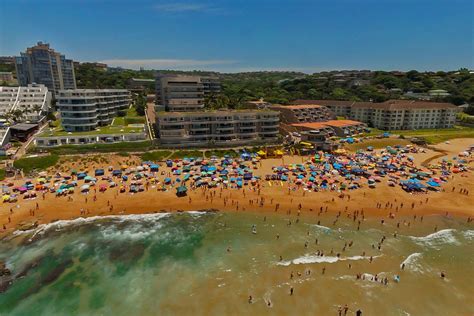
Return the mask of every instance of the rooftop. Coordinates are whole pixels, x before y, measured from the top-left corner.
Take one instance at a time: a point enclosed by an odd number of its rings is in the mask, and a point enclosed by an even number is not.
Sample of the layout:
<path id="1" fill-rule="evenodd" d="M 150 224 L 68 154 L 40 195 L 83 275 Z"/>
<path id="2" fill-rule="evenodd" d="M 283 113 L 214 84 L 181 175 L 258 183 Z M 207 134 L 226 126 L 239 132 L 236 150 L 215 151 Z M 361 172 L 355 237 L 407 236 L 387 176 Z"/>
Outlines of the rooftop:
<path id="1" fill-rule="evenodd" d="M 151 83 L 156 81 L 154 79 L 150 79 L 136 78 L 132 78 L 128 80 L 131 80 L 129 81 L 140 82 L 149 82 Z"/>
<path id="2" fill-rule="evenodd" d="M 340 100 L 306 100 L 300 99 L 292 102 L 292 104 L 299 105 L 311 104 L 315 104 L 324 106 L 331 105 L 351 105 L 355 103 L 356 102 L 347 100 L 346 101 Z"/>
<path id="3" fill-rule="evenodd" d="M 419 109 L 442 109 L 457 108 L 456 106 L 450 103 L 445 103 L 425 101 L 411 100 L 389 100 L 382 103 L 366 103 L 368 102 L 360 103 L 356 102 L 353 106 L 355 108 L 363 108 L 382 109 L 386 110 Z"/>
<path id="4" fill-rule="evenodd" d="M 315 104 L 325 106 L 332 105 L 349 106 L 355 108 L 361 108 L 384 109 L 388 110 L 407 109 L 440 109 L 457 108 L 456 106 L 450 103 L 442 102 L 420 101 L 418 100 L 389 100 L 381 103 L 367 102 L 361 102 L 346 100 L 347 101 L 339 100 L 295 100 L 292 104 L 298 105 L 311 104 Z"/>
<path id="5" fill-rule="evenodd" d="M 271 108 L 278 109 L 300 109 L 317 108 L 321 108 L 321 105 L 310 103 L 304 103 L 306 104 L 290 105 L 275 105 L 271 106 Z"/>
<path id="6" fill-rule="evenodd" d="M 97 129 L 92 131 L 82 132 L 66 132 L 61 126 L 53 129 L 46 128 L 43 132 L 38 135 L 38 137 L 44 137 L 65 136 L 69 135 L 76 136 L 103 135 L 105 134 L 109 135 L 120 134 L 143 133 L 143 127 L 117 126 L 102 126 Z"/>
<path id="7" fill-rule="evenodd" d="M 12 126 L 11 127 L 11 128 L 19 131 L 27 131 L 31 129 L 39 127 L 38 126 L 38 124 L 20 123 Z"/>
<path id="8" fill-rule="evenodd" d="M 356 126 L 364 123 L 358 121 L 348 120 L 330 120 L 328 121 L 322 122 L 300 123 L 291 124 L 292 126 L 299 127 L 304 127 L 314 129 L 320 129 L 330 127 L 341 127 Z"/>
<path id="9" fill-rule="evenodd" d="M 272 113 L 279 113 L 278 111 L 269 109 L 267 108 L 263 108 L 265 109 L 223 109 L 213 110 L 201 109 L 198 111 L 173 112 L 171 111 L 161 111 L 157 112 L 157 115 L 179 115 L 183 116 L 188 115 L 193 115 L 214 114 L 237 113 L 243 113 L 247 112 L 252 113 L 259 113 L 263 112 Z"/>

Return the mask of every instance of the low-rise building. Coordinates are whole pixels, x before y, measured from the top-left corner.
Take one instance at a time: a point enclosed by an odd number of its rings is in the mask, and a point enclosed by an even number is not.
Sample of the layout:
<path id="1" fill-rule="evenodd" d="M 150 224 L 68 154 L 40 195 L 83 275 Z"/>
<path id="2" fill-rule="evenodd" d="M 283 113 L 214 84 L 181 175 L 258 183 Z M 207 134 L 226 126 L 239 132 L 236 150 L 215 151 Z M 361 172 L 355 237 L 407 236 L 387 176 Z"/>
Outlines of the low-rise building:
<path id="1" fill-rule="evenodd" d="M 291 125 L 299 130 L 306 131 L 313 131 L 324 132 L 326 135 L 331 136 L 338 135 L 336 136 L 344 137 L 353 136 L 365 132 L 367 128 L 366 124 L 361 122 L 349 120 L 332 120 L 323 122 L 299 123 L 291 124 Z"/>
<path id="2" fill-rule="evenodd" d="M 229 146 L 242 145 L 257 142 L 273 142 L 278 140 L 279 128 L 279 112 L 270 110 L 220 110 L 216 111 L 184 112 L 160 112 L 156 114 L 157 125 L 159 132 L 159 138 L 162 145 L 173 147 L 198 146 Z"/>
<path id="3" fill-rule="evenodd" d="M 275 105 L 271 106 L 271 109 L 280 111 L 281 114 L 280 118 L 282 123 L 288 124 L 292 123 L 313 122 L 317 122 L 331 120 L 335 119 L 337 117 L 328 108 L 320 105 L 307 103 L 306 104 L 294 105 Z"/>
<path id="4" fill-rule="evenodd" d="M 97 127 L 102 126 L 109 125 L 112 121 L 119 113 L 119 111 L 126 111 L 131 101 L 130 94 L 126 89 L 77 89 L 75 90 L 60 90 L 57 96 L 57 106 L 60 113 L 61 120 L 61 124 L 65 131 L 70 132 L 75 132 L 94 131 Z"/>
<path id="5" fill-rule="evenodd" d="M 0 87 L 0 117 L 7 118 L 5 117 L 12 116 L 8 118 L 18 122 L 40 122 L 44 120 L 51 104 L 51 94 L 46 86 L 39 84 L 31 84 L 25 87 Z"/>
<path id="6" fill-rule="evenodd" d="M 100 131 L 92 134 L 84 133 L 74 133 L 59 135 L 54 133 L 44 132 L 36 137 L 35 138 L 35 145 L 38 147 L 52 147 L 64 145 L 79 145 L 122 142 L 143 141 L 147 139 L 147 135 L 143 128 L 136 128 L 136 131 L 132 132 L 123 132 L 117 131 L 117 133 L 100 133 Z"/>

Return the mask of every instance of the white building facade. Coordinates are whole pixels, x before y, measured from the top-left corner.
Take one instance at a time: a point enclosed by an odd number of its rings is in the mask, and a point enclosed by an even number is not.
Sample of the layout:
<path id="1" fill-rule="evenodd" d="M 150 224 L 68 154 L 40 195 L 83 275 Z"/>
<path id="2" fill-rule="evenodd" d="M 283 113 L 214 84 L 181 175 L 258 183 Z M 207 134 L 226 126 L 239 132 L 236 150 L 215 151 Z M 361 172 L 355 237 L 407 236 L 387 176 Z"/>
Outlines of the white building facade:
<path id="1" fill-rule="evenodd" d="M 0 117 L 12 119 L 18 122 L 27 122 L 36 123 L 44 120 L 51 105 L 51 93 L 46 86 L 39 84 L 31 84 L 25 87 L 0 87 Z"/>
<path id="2" fill-rule="evenodd" d="M 124 89 L 77 89 L 75 90 L 60 90 L 57 96 L 57 106 L 60 113 L 62 127 L 69 132 L 79 132 L 92 131 L 101 126 L 109 125 L 112 121 L 114 117 L 118 115 L 120 111 L 126 111 L 131 101 L 130 92 Z"/>

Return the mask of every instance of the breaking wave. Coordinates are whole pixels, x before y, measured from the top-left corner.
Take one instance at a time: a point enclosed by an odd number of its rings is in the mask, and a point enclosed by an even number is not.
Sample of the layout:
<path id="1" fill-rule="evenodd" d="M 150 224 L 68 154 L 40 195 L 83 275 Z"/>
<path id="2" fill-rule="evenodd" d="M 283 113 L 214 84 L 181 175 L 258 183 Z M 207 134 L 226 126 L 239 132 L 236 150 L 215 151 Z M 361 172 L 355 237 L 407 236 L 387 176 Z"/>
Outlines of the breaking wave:
<path id="1" fill-rule="evenodd" d="M 279 265 L 288 266 L 292 264 L 298 265 L 299 264 L 324 263 L 335 263 L 339 261 L 350 261 L 365 260 L 369 260 L 371 256 L 358 256 L 344 257 L 328 256 L 307 255 L 288 261 L 284 261 L 276 263 Z M 373 259 L 380 257 L 381 255 L 377 256 L 372 256 Z"/>
<path id="2" fill-rule="evenodd" d="M 412 271 L 421 272 L 422 270 L 422 266 L 419 262 L 419 258 L 420 260 L 422 257 L 422 253 L 411 253 L 400 265 L 400 267 L 405 266 L 405 269 L 412 270 Z"/>
<path id="3" fill-rule="evenodd" d="M 420 245 L 429 246 L 435 247 L 444 244 L 453 244 L 458 245 L 460 244 L 454 235 L 455 229 L 446 229 L 421 237 L 417 237 L 409 236 L 414 242 Z"/>
<path id="4" fill-rule="evenodd" d="M 51 223 L 41 224 L 34 228 L 27 230 L 18 230 L 13 232 L 13 236 L 26 235 L 31 235 L 30 239 L 44 234 L 52 230 L 60 231 L 66 228 L 79 226 L 106 221 L 109 223 L 145 223 L 152 224 L 173 214 L 181 214 L 179 213 L 154 213 L 150 214 L 139 214 L 117 215 L 107 215 L 101 216 L 81 217 L 69 220 L 59 220 Z M 149 231 L 145 232 L 141 231 L 135 231 L 132 226 L 132 230 L 124 230 L 123 235 L 133 239 L 145 237 L 156 231 Z M 205 211 L 190 211 L 183 214 L 188 214 L 194 217 L 197 217 L 209 213 Z M 105 237 L 107 234 L 107 230 L 104 230 Z M 156 229 L 161 228 L 157 226 Z"/>

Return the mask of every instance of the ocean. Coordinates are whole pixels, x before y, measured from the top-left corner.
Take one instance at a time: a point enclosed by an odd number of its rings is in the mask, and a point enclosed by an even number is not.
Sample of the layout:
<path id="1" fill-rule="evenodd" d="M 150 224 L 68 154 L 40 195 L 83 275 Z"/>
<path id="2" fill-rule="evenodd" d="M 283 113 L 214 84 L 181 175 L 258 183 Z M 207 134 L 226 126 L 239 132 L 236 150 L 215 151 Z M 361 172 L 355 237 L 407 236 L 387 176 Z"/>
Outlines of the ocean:
<path id="1" fill-rule="evenodd" d="M 441 216 L 425 216 L 422 223 L 419 218 L 398 218 L 381 224 L 380 219 L 365 219 L 359 230 L 351 218 L 341 216 L 334 226 L 335 214 L 305 214 L 301 216 L 251 212 L 185 212 L 83 218 L 40 226 L 30 231 L 18 232 L 0 241 L 0 259 L 11 273 L 0 278 L 0 315 L 294 315 L 338 315 L 338 309 L 347 304 L 349 316 L 359 310 L 365 315 L 474 315 L 472 300 L 474 290 L 473 266 L 474 232 L 465 220 Z"/>

